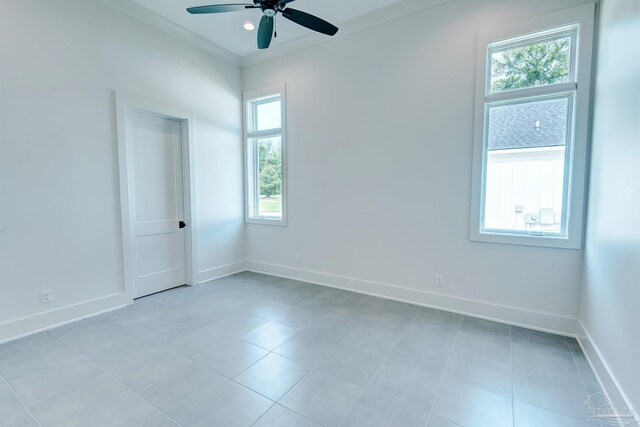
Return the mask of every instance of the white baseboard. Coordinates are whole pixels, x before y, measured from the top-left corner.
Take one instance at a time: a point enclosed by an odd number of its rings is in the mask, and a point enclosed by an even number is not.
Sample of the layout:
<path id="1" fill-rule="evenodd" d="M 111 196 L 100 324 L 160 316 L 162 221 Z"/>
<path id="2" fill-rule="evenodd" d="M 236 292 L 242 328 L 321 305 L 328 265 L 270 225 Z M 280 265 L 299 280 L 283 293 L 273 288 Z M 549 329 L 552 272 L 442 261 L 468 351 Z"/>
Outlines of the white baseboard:
<path id="1" fill-rule="evenodd" d="M 575 337 L 577 327 L 577 320 L 571 318 L 506 306 L 423 291 L 382 283 L 289 267 L 247 260 L 245 270 L 293 279 L 385 298 L 433 308 L 441 309 L 462 314 L 542 331 Z"/>
<path id="2" fill-rule="evenodd" d="M 623 405 L 630 409 L 635 414 L 637 426 L 640 424 L 639 414 L 634 409 L 631 403 L 627 397 L 602 354 L 588 332 L 584 327 L 583 323 L 578 320 L 577 340 L 607 399 L 614 401 Z"/>
<path id="3" fill-rule="evenodd" d="M 205 270 L 199 272 L 197 276 L 197 284 L 201 284 L 240 272 L 245 271 L 245 261 L 239 261 L 237 262 Z"/>
<path id="4" fill-rule="evenodd" d="M 89 301 L 26 317 L 13 320 L 0 324 L 0 344 L 9 341 L 50 329 L 69 323 L 119 308 L 131 303 L 126 297 L 124 293 L 118 293 Z"/>
<path id="5" fill-rule="evenodd" d="M 124 306 L 132 303 L 124 293 L 118 293 L 97 299 L 18 319 L 11 320 L 0 325 L 0 344 L 50 329 L 79 320 L 101 314 Z M 197 274 L 197 283 L 199 284 L 240 272 L 245 270 L 245 261 L 237 262 L 202 271 Z"/>
<path id="6" fill-rule="evenodd" d="M 301 269 L 253 261 L 241 261 L 198 272 L 197 283 L 201 284 L 246 270 L 299 280 L 312 283 L 424 306 L 441 309 L 471 316 L 563 335 L 576 336 L 577 321 L 571 318 L 461 298 L 406 288 L 394 285 Z M 121 293 L 48 312 L 10 321 L 0 325 L 0 343 L 15 339 L 123 306 L 132 303 Z"/>

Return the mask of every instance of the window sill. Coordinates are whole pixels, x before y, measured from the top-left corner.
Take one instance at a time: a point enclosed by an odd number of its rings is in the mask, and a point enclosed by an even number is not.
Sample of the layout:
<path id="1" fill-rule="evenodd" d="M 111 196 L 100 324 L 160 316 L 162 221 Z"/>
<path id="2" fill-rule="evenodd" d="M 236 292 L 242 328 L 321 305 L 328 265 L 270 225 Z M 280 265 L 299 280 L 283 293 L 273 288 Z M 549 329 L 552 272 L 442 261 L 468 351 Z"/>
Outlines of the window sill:
<path id="1" fill-rule="evenodd" d="M 250 224 L 255 224 L 266 225 L 286 227 L 288 222 L 284 219 L 273 219 L 254 217 L 247 217 L 249 218 L 245 218 L 245 223 Z"/>
<path id="2" fill-rule="evenodd" d="M 471 233 L 470 240 L 477 242 L 505 244 L 527 246 L 553 248 L 563 249 L 582 250 L 582 245 L 578 239 L 573 239 L 562 237 L 527 235 L 521 235 L 491 232 L 481 232 L 477 231 Z"/>

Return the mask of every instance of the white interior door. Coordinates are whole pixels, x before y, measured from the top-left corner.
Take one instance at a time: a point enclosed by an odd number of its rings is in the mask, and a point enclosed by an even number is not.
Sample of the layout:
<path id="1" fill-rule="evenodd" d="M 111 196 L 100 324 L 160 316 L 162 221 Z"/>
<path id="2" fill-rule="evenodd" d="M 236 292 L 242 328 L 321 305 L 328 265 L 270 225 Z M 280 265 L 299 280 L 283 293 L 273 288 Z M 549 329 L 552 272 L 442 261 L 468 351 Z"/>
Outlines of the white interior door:
<path id="1" fill-rule="evenodd" d="M 133 186 L 131 229 L 133 237 L 134 298 L 186 284 L 185 251 L 184 210 L 182 157 L 183 147 L 181 125 L 179 121 L 140 112 L 127 111 L 128 133 L 131 154 Z"/>

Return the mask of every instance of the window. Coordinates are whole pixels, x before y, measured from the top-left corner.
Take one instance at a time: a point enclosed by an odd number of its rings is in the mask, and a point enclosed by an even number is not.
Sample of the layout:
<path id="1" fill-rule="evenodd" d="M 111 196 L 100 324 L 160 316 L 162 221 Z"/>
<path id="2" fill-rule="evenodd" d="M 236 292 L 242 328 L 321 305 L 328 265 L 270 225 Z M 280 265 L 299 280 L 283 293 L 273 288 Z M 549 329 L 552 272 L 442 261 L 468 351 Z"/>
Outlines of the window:
<path id="1" fill-rule="evenodd" d="M 245 113 L 246 173 L 246 222 L 279 225 L 286 225 L 286 171 L 285 116 L 284 87 L 278 87 L 248 92 L 244 96 Z"/>
<path id="2" fill-rule="evenodd" d="M 473 190 L 471 221 L 471 239 L 476 241 L 570 248 L 581 248 L 590 96 L 590 75 L 594 6 L 590 4 L 539 17 L 527 22 L 483 32 L 479 35 Z"/>

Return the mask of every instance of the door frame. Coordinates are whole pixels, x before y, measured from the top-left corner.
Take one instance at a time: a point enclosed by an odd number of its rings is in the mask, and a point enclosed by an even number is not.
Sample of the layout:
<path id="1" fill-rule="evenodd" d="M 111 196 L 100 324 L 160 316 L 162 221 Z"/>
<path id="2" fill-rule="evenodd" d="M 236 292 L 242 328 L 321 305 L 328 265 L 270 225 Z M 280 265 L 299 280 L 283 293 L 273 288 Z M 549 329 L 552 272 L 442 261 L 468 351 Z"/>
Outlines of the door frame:
<path id="1" fill-rule="evenodd" d="M 134 232 L 132 233 L 134 198 L 133 185 L 133 152 L 130 138 L 131 134 L 127 121 L 127 112 L 137 112 L 174 120 L 181 122 L 182 150 L 183 189 L 184 218 L 188 225 L 185 229 L 185 264 L 186 280 L 188 285 L 193 285 L 198 273 L 197 259 L 196 181 L 195 166 L 194 125 L 193 114 L 191 110 L 152 99 L 119 91 L 115 91 L 118 158 L 122 232 L 122 246 L 124 277 L 124 294 L 128 301 L 132 303 L 134 294 L 136 257 Z"/>

